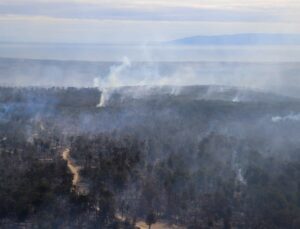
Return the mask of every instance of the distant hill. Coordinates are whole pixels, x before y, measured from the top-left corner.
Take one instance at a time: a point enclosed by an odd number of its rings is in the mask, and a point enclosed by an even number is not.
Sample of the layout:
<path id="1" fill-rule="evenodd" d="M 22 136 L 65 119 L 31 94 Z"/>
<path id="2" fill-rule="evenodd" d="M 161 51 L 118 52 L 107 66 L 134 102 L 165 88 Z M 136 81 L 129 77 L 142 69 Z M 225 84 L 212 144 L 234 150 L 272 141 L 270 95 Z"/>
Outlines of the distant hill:
<path id="1" fill-rule="evenodd" d="M 234 34 L 230 35 L 224 35 L 202 36 L 197 36 L 189 37 L 171 41 L 166 43 L 172 45 L 300 45 L 300 34 Z"/>
<path id="2" fill-rule="evenodd" d="M 237 103 L 262 102 L 268 103 L 271 102 L 288 102 L 299 101 L 298 99 L 286 96 L 277 95 L 273 93 L 239 87 L 218 85 L 204 85 L 182 86 L 169 86 L 130 86 L 107 89 L 106 102 L 108 104 L 127 104 L 134 101 L 151 101 L 153 100 L 162 102 L 169 102 L 170 100 L 189 101 L 220 101 Z"/>

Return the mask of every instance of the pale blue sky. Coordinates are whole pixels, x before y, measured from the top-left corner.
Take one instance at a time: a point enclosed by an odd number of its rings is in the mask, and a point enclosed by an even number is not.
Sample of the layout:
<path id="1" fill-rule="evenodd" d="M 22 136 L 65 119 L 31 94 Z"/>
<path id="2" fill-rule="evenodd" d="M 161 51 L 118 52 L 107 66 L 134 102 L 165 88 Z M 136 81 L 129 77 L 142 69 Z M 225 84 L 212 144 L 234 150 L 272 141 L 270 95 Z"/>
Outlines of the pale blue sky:
<path id="1" fill-rule="evenodd" d="M 0 41 L 19 42 L 89 43 L 132 43 L 136 42 L 140 44 L 151 42 L 170 40 L 183 37 L 199 35 L 245 33 L 300 33 L 300 1 L 295 0 L 196 0 L 70 0 L 0 0 Z"/>

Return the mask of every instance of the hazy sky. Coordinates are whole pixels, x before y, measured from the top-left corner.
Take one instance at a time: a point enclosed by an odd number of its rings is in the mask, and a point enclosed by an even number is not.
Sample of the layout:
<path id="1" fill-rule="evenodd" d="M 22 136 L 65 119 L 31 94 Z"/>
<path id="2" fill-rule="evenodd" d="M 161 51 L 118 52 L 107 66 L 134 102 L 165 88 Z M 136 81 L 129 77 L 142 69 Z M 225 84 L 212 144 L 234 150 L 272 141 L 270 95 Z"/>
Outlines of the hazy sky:
<path id="1" fill-rule="evenodd" d="M 243 33 L 253 32 L 258 33 L 266 32 L 273 33 L 300 33 L 300 0 L 0 0 L 0 41 L 19 42 L 100 43 L 126 43 L 137 42 L 142 44 L 148 42 L 169 40 L 188 36 L 199 35 Z"/>

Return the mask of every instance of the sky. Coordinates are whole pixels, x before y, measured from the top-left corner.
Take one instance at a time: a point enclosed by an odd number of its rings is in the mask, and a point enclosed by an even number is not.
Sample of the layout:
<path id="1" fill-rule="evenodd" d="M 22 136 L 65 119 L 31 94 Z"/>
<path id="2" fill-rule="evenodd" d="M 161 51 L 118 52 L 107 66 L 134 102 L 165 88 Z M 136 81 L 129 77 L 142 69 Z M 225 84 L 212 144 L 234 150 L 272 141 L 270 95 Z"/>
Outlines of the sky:
<path id="1" fill-rule="evenodd" d="M 0 0 L 0 42 L 59 43 L 118 43 L 134 43 L 145 44 L 153 42 L 167 41 L 184 37 L 199 35 L 229 34 L 242 33 L 300 33 L 300 0 L 294 0 L 183 0 L 55 0 Z"/>

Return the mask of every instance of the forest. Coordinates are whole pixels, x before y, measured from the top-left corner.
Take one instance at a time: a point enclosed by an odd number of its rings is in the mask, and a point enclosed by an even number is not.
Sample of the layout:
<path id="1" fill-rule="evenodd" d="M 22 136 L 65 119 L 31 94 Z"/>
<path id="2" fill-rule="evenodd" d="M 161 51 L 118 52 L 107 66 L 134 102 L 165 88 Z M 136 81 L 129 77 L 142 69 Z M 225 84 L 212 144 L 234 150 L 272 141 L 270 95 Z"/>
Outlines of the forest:
<path id="1" fill-rule="evenodd" d="M 233 87 L 213 86 L 188 86 L 175 88 L 171 87 L 125 87 L 109 91 L 107 95 L 95 88 L 74 88 L 0 87 L 0 228 L 102 228 L 129 229 L 140 228 L 143 223 L 150 228 L 159 223 L 169 228 L 205 229 L 214 228 L 273 228 L 300 229 L 300 99 Z M 105 106 L 98 106 L 101 96 L 106 96 Z"/>

